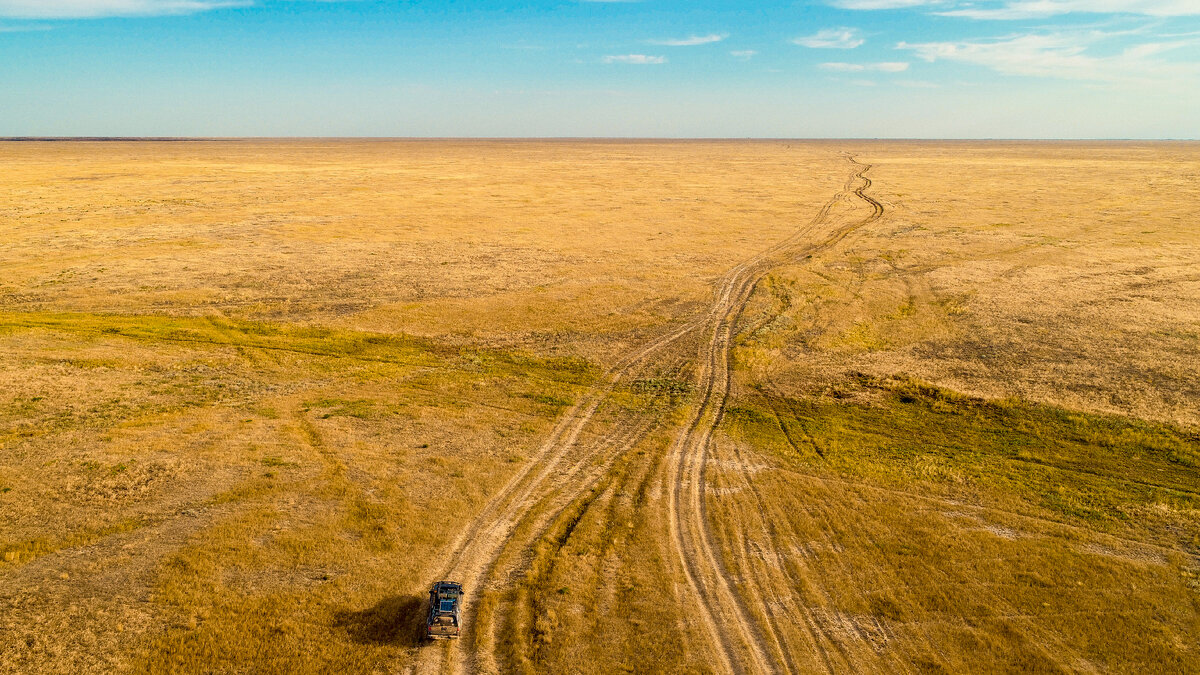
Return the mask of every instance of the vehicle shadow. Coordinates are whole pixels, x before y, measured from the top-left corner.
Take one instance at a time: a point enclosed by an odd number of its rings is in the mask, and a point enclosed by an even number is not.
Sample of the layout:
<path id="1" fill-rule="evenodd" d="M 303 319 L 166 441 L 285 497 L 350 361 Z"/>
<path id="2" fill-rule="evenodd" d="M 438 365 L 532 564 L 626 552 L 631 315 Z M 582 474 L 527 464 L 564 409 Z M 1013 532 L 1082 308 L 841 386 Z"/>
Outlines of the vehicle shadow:
<path id="1" fill-rule="evenodd" d="M 351 639 L 361 644 L 387 644 L 416 647 L 421 644 L 428 604 L 426 597 L 414 595 L 387 597 L 369 608 L 357 611 L 345 609 L 334 611 L 334 625 L 347 631 Z"/>

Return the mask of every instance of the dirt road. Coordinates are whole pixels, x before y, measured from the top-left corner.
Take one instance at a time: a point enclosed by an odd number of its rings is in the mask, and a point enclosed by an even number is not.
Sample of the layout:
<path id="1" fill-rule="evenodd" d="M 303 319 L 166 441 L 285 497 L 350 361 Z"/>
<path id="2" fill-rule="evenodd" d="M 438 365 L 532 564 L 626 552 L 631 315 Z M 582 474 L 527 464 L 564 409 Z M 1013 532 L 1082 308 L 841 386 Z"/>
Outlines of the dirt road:
<path id="1" fill-rule="evenodd" d="M 705 515 L 705 469 L 714 430 L 720 425 L 731 386 L 732 340 L 740 317 L 758 281 L 787 255 L 802 257 L 834 245 L 852 231 L 878 220 L 883 214 L 883 205 L 862 193 L 871 183 L 863 176 L 870 167 L 846 158 L 859 168 L 841 191 L 806 229 L 793 237 L 735 268 L 725 277 L 704 327 L 706 338 L 697 385 L 702 397 L 687 425 L 670 449 L 666 479 L 669 483 L 669 520 L 678 556 L 697 607 L 725 671 L 773 672 L 785 666 L 794 671 L 793 649 L 782 640 L 771 608 L 786 601 L 772 586 L 756 586 L 751 578 L 739 589 L 733 588 Z M 803 244 L 806 234 L 828 228 L 833 206 L 851 193 L 873 207 L 870 215 L 841 224 L 814 244 Z M 767 608 L 764 623 L 753 620 L 751 606 Z M 735 462 L 747 486 L 753 484 L 744 462 Z"/>
<path id="2" fill-rule="evenodd" d="M 713 302 L 703 315 L 649 342 L 617 364 L 565 414 L 539 449 L 456 539 L 437 578 L 462 582 L 467 590 L 463 638 L 421 649 L 415 672 L 499 672 L 502 668 L 497 651 L 499 623 L 486 599 L 499 593 L 530 561 L 521 551 L 537 540 L 568 505 L 595 488 L 613 461 L 662 423 L 655 414 L 597 415 L 614 389 L 650 370 L 679 373 L 692 362 L 698 401 L 659 466 L 672 543 L 688 585 L 685 602 L 693 605 L 709 637 L 707 649 L 721 670 L 729 672 L 798 671 L 802 645 L 792 644 L 782 634 L 772 610 L 759 611 L 788 602 L 776 590 L 749 577 L 736 587 L 728 577 L 722 555 L 705 515 L 705 468 L 714 431 L 720 424 L 730 390 L 732 341 L 739 319 L 758 282 L 774 267 L 834 245 L 854 230 L 882 218 L 884 206 L 863 192 L 871 185 L 864 174 L 871 168 L 845 156 L 854 170 L 843 189 L 791 236 L 734 267 L 719 280 Z M 834 209 L 856 200 L 864 201 L 873 211 L 864 218 L 858 209 Z M 428 579 L 412 591 L 421 594 L 434 579 Z M 817 642 L 811 644 L 812 653 L 820 653 Z M 697 352 L 689 352 L 687 345 L 697 344 Z"/>

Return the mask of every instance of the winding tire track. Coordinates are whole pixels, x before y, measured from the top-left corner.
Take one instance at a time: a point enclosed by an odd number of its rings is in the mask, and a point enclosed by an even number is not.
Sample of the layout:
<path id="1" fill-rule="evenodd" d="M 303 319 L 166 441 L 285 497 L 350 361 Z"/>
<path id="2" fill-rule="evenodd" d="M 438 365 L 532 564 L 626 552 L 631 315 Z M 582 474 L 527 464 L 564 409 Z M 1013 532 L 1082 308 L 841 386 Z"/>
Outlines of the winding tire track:
<path id="1" fill-rule="evenodd" d="M 453 579 L 465 585 L 463 638 L 420 651 L 414 670 L 423 673 L 446 672 L 498 672 L 495 634 L 500 627 L 494 618 L 482 634 L 474 633 L 477 603 L 485 586 L 495 586 L 497 561 L 505 550 L 517 543 L 516 529 L 534 519 L 533 534 L 520 537 L 521 541 L 542 536 L 569 504 L 595 486 L 615 460 L 644 435 L 619 427 L 581 443 L 580 437 L 617 386 L 649 367 L 662 352 L 688 335 L 704 329 L 698 379 L 702 397 L 689 422 L 667 453 L 671 531 L 692 592 L 713 645 L 714 655 L 726 672 L 775 672 L 768 640 L 751 619 L 745 602 L 730 585 L 706 519 L 704 500 L 704 470 L 708 446 L 721 420 L 731 384 L 730 363 L 735 328 L 758 283 L 769 270 L 782 262 L 782 252 L 810 253 L 833 246 L 852 231 L 882 216 L 883 206 L 862 192 L 871 185 L 863 175 L 870 167 L 845 156 L 858 170 L 810 222 L 787 238 L 729 270 L 719 281 L 715 301 L 704 315 L 652 341 L 615 365 L 570 408 L 523 467 L 497 492 L 449 546 L 448 562 L 440 569 L 435 579 Z M 816 244 L 801 248 L 797 244 L 828 224 L 833 207 L 853 193 L 874 208 L 872 216 L 841 227 Z M 531 515 L 536 507 L 556 494 L 553 508 Z M 783 647 L 773 626 L 768 626 L 772 643 Z M 413 591 L 423 594 L 433 577 Z"/>
<path id="2" fill-rule="evenodd" d="M 732 384 L 732 352 L 734 331 L 757 284 L 776 263 L 778 253 L 795 247 L 804 230 L 738 266 L 723 278 L 704 332 L 710 336 L 704 347 L 697 381 L 702 395 L 687 425 L 668 450 L 669 510 L 668 521 L 673 543 L 688 586 L 719 663 L 725 672 L 776 672 L 781 664 L 769 658 L 771 653 L 787 653 L 770 612 L 765 627 L 753 620 L 745 598 L 733 588 L 707 519 L 705 497 L 705 466 L 714 434 L 722 420 Z M 864 175 L 871 167 L 845 156 L 857 169 L 841 192 L 824 207 L 807 230 L 827 224 L 834 205 L 851 193 L 873 208 L 870 215 L 838 227 L 824 239 L 800 249 L 797 254 L 808 255 L 831 248 L 855 230 L 879 220 L 885 212 L 882 204 L 864 193 L 872 184 Z M 753 579 L 746 579 L 746 591 L 758 601 L 768 589 L 754 588 Z M 752 477 L 743 474 L 743 481 L 750 482 Z"/>

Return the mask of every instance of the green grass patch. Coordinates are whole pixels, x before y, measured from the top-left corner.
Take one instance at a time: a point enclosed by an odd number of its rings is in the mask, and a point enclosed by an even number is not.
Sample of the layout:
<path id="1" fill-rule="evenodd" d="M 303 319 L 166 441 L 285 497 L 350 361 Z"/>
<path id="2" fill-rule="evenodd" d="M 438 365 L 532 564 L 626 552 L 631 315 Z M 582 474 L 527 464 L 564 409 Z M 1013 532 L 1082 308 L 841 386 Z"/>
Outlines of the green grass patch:
<path id="1" fill-rule="evenodd" d="M 414 365 L 436 365 L 437 351 L 448 351 L 404 335 L 376 334 L 279 323 L 245 321 L 211 317 L 36 312 L 16 313 L 0 313 L 0 326 L 15 328 L 40 328 L 82 334 L 119 336 L 139 341 L 193 343 L 297 352 L 321 356 L 343 357 L 408 363 Z"/>
<path id="2" fill-rule="evenodd" d="M 570 406 L 573 402 L 562 398 L 542 393 L 534 393 L 524 392 L 519 394 L 522 397 L 543 405 L 558 409 Z"/>
<path id="3" fill-rule="evenodd" d="M 694 385 L 689 381 L 665 374 L 659 374 L 649 377 L 641 378 L 619 387 L 613 393 L 609 403 L 628 410 L 643 412 L 652 408 L 668 413 L 675 411 L 688 402 L 694 392 Z"/>
<path id="4" fill-rule="evenodd" d="M 909 379 L 874 381 L 861 378 L 834 387 L 834 391 L 871 390 L 870 402 L 823 396 L 791 399 L 760 395 L 737 401 L 726 413 L 723 426 L 734 436 L 800 464 L 897 488 L 919 485 L 991 499 L 1015 498 L 1067 517 L 1102 526 L 1143 518 L 1148 510 L 1181 513 L 1200 509 L 1200 435 L 1193 431 L 1119 416 L 1089 414 L 1016 400 L 991 401 L 970 397 Z"/>
<path id="5" fill-rule="evenodd" d="M 44 329 L 98 337 L 113 336 L 149 343 L 176 343 L 232 347 L 242 350 L 280 351 L 323 357 L 431 368 L 480 371 L 484 374 L 549 380 L 570 385 L 587 385 L 599 376 L 599 369 L 589 361 L 578 357 L 543 357 L 519 352 L 452 347 L 402 334 L 382 334 L 300 325 L 206 317 L 40 312 L 0 312 L 0 333 L 24 329 Z M 113 361 L 105 366 L 122 367 L 121 362 Z"/>
<path id="6" fill-rule="evenodd" d="M 653 377 L 635 380 L 631 385 L 631 389 L 638 394 L 647 395 L 659 399 L 664 399 L 673 404 L 689 396 L 695 388 L 692 382 L 670 377 Z"/>
<path id="7" fill-rule="evenodd" d="M 417 401 L 423 406 L 468 408 L 475 404 L 505 405 L 515 389 L 535 392 L 525 396 L 543 406 L 526 412 L 537 417 L 557 414 L 572 401 L 578 387 L 588 385 L 599 376 L 600 368 L 578 357 L 542 357 L 518 352 L 451 347 L 402 335 L 370 333 L 219 318 L 40 312 L 0 312 L 0 328 L 4 331 L 55 331 L 74 336 L 82 343 L 127 340 L 152 348 L 169 345 L 189 350 L 199 359 L 215 350 L 234 350 L 253 370 L 274 369 L 289 374 L 319 372 L 366 380 L 395 383 L 399 397 L 385 401 L 345 396 L 324 398 L 306 403 L 320 416 L 371 419 L 414 414 L 408 406 Z M 144 388 L 151 396 L 145 400 L 120 396 L 96 403 L 84 414 L 51 406 L 34 398 L 18 398 L 0 413 L 0 441 L 44 436 L 82 426 L 100 428 L 151 423 L 157 413 L 172 413 L 235 398 L 246 410 L 267 419 L 278 419 L 279 412 L 258 402 L 242 402 L 235 370 L 224 364 L 218 369 L 200 359 L 192 367 L 170 369 L 164 379 Z M 129 350 L 129 356 L 114 367 L 126 368 L 139 363 L 138 350 Z M 272 350 L 279 358 L 260 358 Z"/>

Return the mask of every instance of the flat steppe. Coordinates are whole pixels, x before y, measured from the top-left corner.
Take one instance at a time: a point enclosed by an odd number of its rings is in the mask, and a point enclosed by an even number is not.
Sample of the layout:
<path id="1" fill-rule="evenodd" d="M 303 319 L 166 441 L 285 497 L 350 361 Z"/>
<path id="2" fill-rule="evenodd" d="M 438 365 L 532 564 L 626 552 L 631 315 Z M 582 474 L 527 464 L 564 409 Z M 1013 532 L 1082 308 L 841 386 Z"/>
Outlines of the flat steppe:
<path id="1" fill-rule="evenodd" d="M 0 672 L 982 672 L 1200 672 L 1200 144 L 793 141 L 268 141 L 0 142 Z M 462 640 L 422 644 L 426 588 L 447 577 L 468 587 Z"/>

